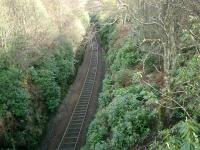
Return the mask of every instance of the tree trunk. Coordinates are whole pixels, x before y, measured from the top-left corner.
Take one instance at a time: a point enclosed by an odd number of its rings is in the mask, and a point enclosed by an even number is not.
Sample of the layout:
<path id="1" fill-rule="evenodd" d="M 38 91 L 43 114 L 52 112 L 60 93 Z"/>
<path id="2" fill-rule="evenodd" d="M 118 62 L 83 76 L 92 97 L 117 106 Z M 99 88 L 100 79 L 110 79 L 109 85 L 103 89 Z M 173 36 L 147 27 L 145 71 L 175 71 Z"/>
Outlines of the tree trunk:
<path id="1" fill-rule="evenodd" d="M 166 40 L 166 45 L 164 49 L 164 61 L 165 85 L 165 92 L 164 90 L 165 96 L 163 97 L 162 104 L 163 105 L 168 107 L 172 107 L 172 98 L 173 98 L 171 90 L 170 81 L 172 77 L 172 73 L 176 68 L 176 55 L 177 53 L 176 38 L 175 25 L 176 25 L 175 21 L 175 17 L 173 13 L 173 10 L 174 12 L 172 5 L 171 7 L 168 0 L 167 0 L 163 7 L 163 17 L 166 22 L 169 22 L 167 31 L 168 37 Z M 163 123 L 164 127 L 167 127 L 169 123 L 170 119 L 171 110 L 167 108 L 163 107 L 161 107 L 160 110 L 160 119 Z M 171 1 L 170 3 L 172 3 Z"/>

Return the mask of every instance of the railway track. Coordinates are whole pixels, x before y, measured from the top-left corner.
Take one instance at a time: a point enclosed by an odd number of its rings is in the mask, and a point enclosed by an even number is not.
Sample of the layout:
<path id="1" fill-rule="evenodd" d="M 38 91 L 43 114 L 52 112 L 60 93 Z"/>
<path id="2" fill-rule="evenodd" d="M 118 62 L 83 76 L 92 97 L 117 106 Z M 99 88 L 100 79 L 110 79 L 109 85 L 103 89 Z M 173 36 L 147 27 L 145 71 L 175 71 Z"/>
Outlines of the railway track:
<path id="1" fill-rule="evenodd" d="M 82 87 L 81 94 L 80 92 L 79 98 L 74 109 L 71 117 L 67 127 L 65 131 L 58 147 L 57 150 L 75 150 L 77 146 L 78 141 L 82 130 L 83 124 L 87 114 L 88 109 L 92 94 L 94 85 L 95 83 L 97 70 L 98 68 L 98 45 L 96 41 L 96 40 L 95 36 L 91 42 L 91 50 L 92 48 L 91 54 L 90 61 L 88 69 L 83 86 Z"/>

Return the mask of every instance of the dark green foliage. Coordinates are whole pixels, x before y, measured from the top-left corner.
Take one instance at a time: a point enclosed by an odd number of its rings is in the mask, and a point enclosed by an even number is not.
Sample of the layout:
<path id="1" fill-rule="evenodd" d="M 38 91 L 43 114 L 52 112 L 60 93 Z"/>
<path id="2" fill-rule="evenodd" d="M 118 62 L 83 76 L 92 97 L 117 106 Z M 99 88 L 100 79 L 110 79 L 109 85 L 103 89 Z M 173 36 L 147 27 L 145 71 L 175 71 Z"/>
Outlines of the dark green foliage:
<path id="1" fill-rule="evenodd" d="M 188 16 L 187 27 L 181 28 L 182 20 L 180 23 L 178 18 L 170 20 L 175 23 L 171 25 L 167 17 L 172 17 L 170 8 L 173 8 L 167 3 L 162 5 L 164 11 L 160 13 L 160 22 L 164 18 L 165 22 L 161 22 L 166 25 L 163 29 L 167 31 L 161 32 L 158 26 L 155 27 L 151 22 L 157 23 L 155 18 L 148 17 L 150 9 L 142 7 L 142 11 L 145 15 L 144 19 L 136 12 L 134 18 L 137 23 L 121 22 L 116 22 L 113 24 L 106 24 L 100 27 L 99 36 L 106 51 L 107 73 L 104 81 L 103 88 L 99 98 L 99 108 L 96 117 L 89 127 L 85 149 L 96 150 L 103 150 L 114 149 L 118 150 L 137 149 L 146 149 L 149 144 L 148 148 L 154 150 L 193 150 L 200 149 L 200 125 L 199 127 L 200 119 L 200 73 L 199 41 L 199 18 L 192 15 Z M 170 27 L 177 23 L 172 34 Z M 163 33 L 166 32 L 167 37 L 172 37 L 165 39 Z M 123 3 L 129 5 L 129 1 Z M 138 23 L 139 20 L 145 24 Z M 113 19 L 107 19 L 108 22 Z M 146 5 L 140 4 L 141 5 L 146 7 Z"/>
<path id="2" fill-rule="evenodd" d="M 90 149 L 95 149 L 99 150 L 100 149 L 111 148 L 115 147 L 116 150 L 128 149 L 128 147 L 141 141 L 151 133 L 152 124 L 156 118 L 156 113 L 147 108 L 143 106 L 145 99 L 142 93 L 142 87 L 138 86 L 133 86 L 126 89 L 121 89 L 114 92 L 115 98 L 113 98 L 111 102 L 104 108 L 100 110 L 97 114 L 95 120 L 91 124 L 88 133 L 88 140 L 87 144 L 89 145 Z"/>
<path id="3" fill-rule="evenodd" d="M 86 147 L 90 147 L 90 149 L 102 150 L 112 148 L 114 147 L 116 150 L 127 149 L 131 146 L 141 141 L 147 137 L 150 133 L 153 125 L 152 125 L 155 121 L 157 117 L 156 113 L 144 106 L 145 102 L 151 97 L 150 93 L 147 91 L 143 85 L 137 85 L 129 86 L 125 88 L 115 88 L 116 81 L 112 81 L 108 75 L 104 81 L 103 91 L 99 99 L 100 104 L 100 108 L 97 114 L 95 120 L 91 124 L 88 133 L 88 138 Z"/>
<path id="4" fill-rule="evenodd" d="M 105 47 L 103 48 L 107 51 L 108 51 L 110 42 L 111 42 L 114 36 L 115 32 L 112 31 L 115 31 L 116 25 L 114 24 L 110 25 L 110 24 L 107 25 L 103 25 L 100 29 L 99 34 L 101 41 L 101 45 Z"/>
<path id="5" fill-rule="evenodd" d="M 101 31 L 101 35 L 104 44 L 106 44 L 109 49 L 106 55 L 107 59 L 108 68 L 108 72 L 104 80 L 102 93 L 100 94 L 99 101 L 99 110 L 94 120 L 91 124 L 88 131 L 87 139 L 87 143 L 85 148 L 93 150 L 106 150 L 108 149 L 125 150 L 139 143 L 146 139 L 154 129 L 153 124 L 157 119 L 157 113 L 152 109 L 145 104 L 148 100 L 152 99 L 156 99 L 158 97 L 152 92 L 148 92 L 149 88 L 139 82 L 142 76 L 141 72 L 133 71 L 132 69 L 141 63 L 141 60 L 144 54 L 132 41 L 131 38 L 125 38 L 124 42 L 120 48 L 116 48 L 112 46 L 113 37 L 117 34 L 117 30 L 115 30 L 110 26 L 105 26 Z"/>
<path id="6" fill-rule="evenodd" d="M 30 102 L 30 96 L 28 92 L 23 86 L 23 80 L 25 80 L 22 73 L 21 74 L 20 70 L 14 67 L 9 67 L 11 68 L 1 70 L 0 73 L 0 113 L 0 117 L 7 117 L 11 116 L 19 118 L 20 117 L 25 117 L 28 111 L 28 109 Z"/>
<path id="7" fill-rule="evenodd" d="M 139 108 L 135 108 L 134 111 L 126 112 L 124 109 L 125 114 L 123 114 L 124 118 L 118 122 L 117 127 L 116 125 L 112 131 L 114 133 L 112 134 L 113 138 L 111 141 L 111 147 L 115 147 L 120 150 L 121 149 L 126 149 L 130 146 L 134 145 L 146 138 L 150 133 L 151 131 L 150 126 L 152 121 L 153 123 L 155 115 L 150 111 L 149 111 L 144 108 L 138 107 Z M 135 107 L 138 105 L 134 105 Z"/>
<path id="8" fill-rule="evenodd" d="M 200 149 L 200 143 L 199 139 L 200 131 L 200 125 L 193 120 L 185 120 L 187 121 L 182 121 L 174 126 L 173 128 L 165 130 L 160 133 L 160 138 L 159 136 L 160 141 L 156 141 L 152 144 L 151 145 L 149 149 L 155 150 L 153 149 L 162 150 L 179 150 L 177 149 L 184 150 L 196 150 Z"/>
<path id="9" fill-rule="evenodd" d="M 150 73 L 156 70 L 156 69 L 160 70 L 163 68 L 159 67 L 162 65 L 162 62 L 159 62 L 162 60 L 158 57 L 160 56 L 154 55 L 150 55 L 146 57 L 148 58 L 145 60 L 145 65 L 144 63 L 145 67 L 145 71 L 148 73 Z"/>
<path id="10" fill-rule="evenodd" d="M 117 74 L 114 75 L 114 79 L 119 86 L 124 87 L 129 86 L 132 82 L 133 73 L 132 70 L 127 69 L 123 69 L 121 70 L 115 73 Z"/>
<path id="11" fill-rule="evenodd" d="M 95 14 L 90 14 L 90 22 L 95 24 L 96 29 L 100 29 L 100 25 L 101 26 L 99 22 L 99 15 Z"/>
<path id="12" fill-rule="evenodd" d="M 173 124 L 176 124 L 172 127 L 174 128 L 165 129 L 160 131 L 161 132 L 158 139 L 153 142 L 153 144 L 151 144 L 150 149 L 155 150 L 153 149 L 164 150 L 178 150 L 176 149 L 185 150 L 193 150 L 200 149 L 200 127 L 199 123 L 200 109 L 200 101 L 199 96 L 200 80 L 199 76 L 200 60 L 198 56 L 193 56 L 192 59 L 184 63 L 185 65 L 177 69 L 174 78 L 172 86 L 173 88 L 174 94 L 173 96 L 177 103 L 174 103 L 175 107 L 180 105 L 184 107 L 182 108 L 178 108 L 172 111 L 170 114 L 171 119 Z M 186 119 L 190 117 L 190 120 Z M 181 120 L 186 120 L 187 121 L 183 121 Z M 178 103 L 179 105 L 176 104 Z"/>
<path id="13" fill-rule="evenodd" d="M 27 81 L 24 74 L 18 69 L 15 67 L 11 67 L 0 71 L 0 117 L 3 124 L 3 130 L 0 132 L 4 133 L 0 135 L 1 141 L 0 140 L 1 148 L 5 148 L 15 149 L 15 148 L 27 146 L 27 148 L 32 149 L 38 144 L 38 139 L 42 134 L 42 130 L 44 126 L 45 121 L 46 121 L 44 117 L 40 116 L 34 117 L 34 115 L 38 115 L 38 112 L 34 113 L 32 107 L 31 96 L 29 92 L 26 87 L 27 87 Z M 36 121 L 38 120 L 39 122 Z"/>
<path id="14" fill-rule="evenodd" d="M 82 61 L 83 62 L 85 51 L 85 46 L 81 45 L 77 50 L 76 52 L 75 59 L 75 68 L 77 69 L 80 64 L 81 66 Z M 77 70 L 76 69 L 76 71 L 77 71 Z"/>
<path id="15" fill-rule="evenodd" d="M 55 74 L 56 73 L 52 72 L 56 70 L 50 70 L 49 66 L 46 66 L 46 67 L 38 69 L 39 70 L 32 69 L 31 71 L 33 83 L 34 81 L 41 89 L 42 90 L 41 93 L 47 105 L 48 110 L 52 112 L 53 111 L 57 108 L 61 99 L 60 94 L 60 88 L 56 82 L 55 78 Z M 49 65 L 49 62 L 48 63 Z"/>
<path id="16" fill-rule="evenodd" d="M 65 44 L 60 44 L 57 50 L 57 52 L 55 56 L 56 66 L 58 69 L 58 71 L 56 75 L 56 80 L 61 88 L 61 92 L 62 96 L 63 97 L 67 90 L 67 89 L 71 83 L 72 83 L 75 72 L 74 58 L 73 53 L 72 47 L 67 43 L 63 43 Z M 76 66 L 77 67 L 79 67 L 77 66 L 81 64 L 80 63 Z M 79 59 L 78 57 L 77 59 Z M 81 60 L 81 57 L 80 58 Z"/>
<path id="17" fill-rule="evenodd" d="M 32 80 L 41 88 L 43 97 L 44 100 L 47 105 L 48 110 L 51 112 L 55 111 L 59 104 L 61 99 L 62 94 L 62 98 L 66 92 L 68 87 L 71 83 L 73 81 L 74 71 L 74 62 L 72 48 L 67 45 L 67 43 L 64 44 L 59 46 L 56 50 L 56 54 L 53 56 L 47 57 L 37 64 L 36 64 L 34 68 L 31 69 Z"/>
<path id="18" fill-rule="evenodd" d="M 107 126 L 107 112 L 106 114 L 105 110 L 100 111 L 102 112 L 97 113 L 96 118 L 91 124 L 88 132 L 88 140 L 87 138 L 89 145 L 88 143 L 88 147 L 90 147 L 90 149 L 95 149 L 96 145 L 96 144 L 100 144 L 103 143 L 103 139 L 104 139 L 108 136 L 109 132 L 109 130 Z"/>
<path id="19" fill-rule="evenodd" d="M 36 149 L 39 143 L 47 124 L 49 117 L 58 107 L 63 97 L 66 93 L 69 86 L 72 82 L 75 74 L 74 59 L 72 48 L 70 44 L 63 42 L 56 47 L 54 51 L 55 53 L 50 55 L 46 55 L 36 62 L 25 71 L 19 70 L 19 65 L 11 66 L 9 59 L 5 54 L 1 59 L 0 66 L 1 70 L 0 71 L 0 122 L 3 127 L 0 131 L 0 149 L 9 149 Z"/>
<path id="20" fill-rule="evenodd" d="M 106 106 L 111 102 L 112 98 L 112 93 L 114 86 L 113 87 L 113 82 L 110 76 L 108 75 L 106 75 L 104 80 L 103 82 L 103 86 L 102 93 L 100 93 L 99 100 L 99 107 L 100 109 L 105 107 Z"/>
<path id="21" fill-rule="evenodd" d="M 177 100 L 180 104 L 184 104 L 184 105 L 186 109 L 191 115 L 192 117 L 196 118 L 196 119 L 200 117 L 200 96 L 199 98 L 200 93 L 199 88 L 200 90 L 200 75 L 199 77 L 200 71 L 200 58 L 197 56 L 195 56 L 185 64 L 187 65 L 183 67 L 181 67 L 177 70 L 177 74 L 175 77 L 174 85 L 175 91 L 186 91 L 183 93 L 178 93 L 176 96 Z M 179 114 L 181 114 L 180 112 Z"/>
<path id="22" fill-rule="evenodd" d="M 114 49 L 110 49 L 108 53 L 108 56 L 107 61 L 110 66 L 112 72 L 113 71 L 119 71 L 121 69 L 125 69 L 134 67 L 139 64 L 143 55 L 143 52 L 139 51 L 141 50 L 135 46 L 132 42 L 130 38 L 126 39 L 122 47 L 116 50 Z"/>

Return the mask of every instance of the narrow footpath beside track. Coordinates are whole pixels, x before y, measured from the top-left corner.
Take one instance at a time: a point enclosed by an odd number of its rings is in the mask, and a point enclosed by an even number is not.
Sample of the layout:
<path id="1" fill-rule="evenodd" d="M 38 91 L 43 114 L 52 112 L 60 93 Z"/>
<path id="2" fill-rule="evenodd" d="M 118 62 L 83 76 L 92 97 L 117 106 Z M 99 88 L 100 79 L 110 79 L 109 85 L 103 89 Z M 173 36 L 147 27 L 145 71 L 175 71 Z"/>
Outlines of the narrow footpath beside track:
<path id="1" fill-rule="evenodd" d="M 90 48 L 92 49 L 91 54 L 90 62 L 86 77 L 78 100 L 75 107 L 67 127 L 64 133 L 59 145 L 57 149 L 60 150 L 75 150 L 77 146 L 78 141 L 81 133 L 85 118 L 86 118 L 87 112 L 91 98 L 95 82 L 97 73 L 98 65 L 98 52 L 99 48 L 95 37 L 94 37 L 91 42 Z"/>

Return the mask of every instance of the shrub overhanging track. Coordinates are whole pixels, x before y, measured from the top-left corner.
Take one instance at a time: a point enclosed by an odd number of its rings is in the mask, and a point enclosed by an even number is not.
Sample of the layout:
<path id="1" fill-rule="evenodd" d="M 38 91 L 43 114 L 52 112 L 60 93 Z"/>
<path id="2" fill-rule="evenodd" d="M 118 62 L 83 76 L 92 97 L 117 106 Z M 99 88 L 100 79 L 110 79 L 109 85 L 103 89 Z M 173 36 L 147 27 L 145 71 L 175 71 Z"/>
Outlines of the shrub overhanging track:
<path id="1" fill-rule="evenodd" d="M 74 109 L 71 117 L 67 127 L 65 131 L 58 147 L 57 150 L 75 150 L 79 139 L 84 122 L 85 119 L 87 114 L 88 109 L 92 94 L 94 85 L 95 83 L 98 66 L 98 48 L 99 50 L 98 44 L 96 40 L 96 37 L 94 37 L 92 41 L 90 46 L 92 50 L 91 49 L 91 54 L 89 66 L 81 92 L 79 96 L 79 98 Z"/>

